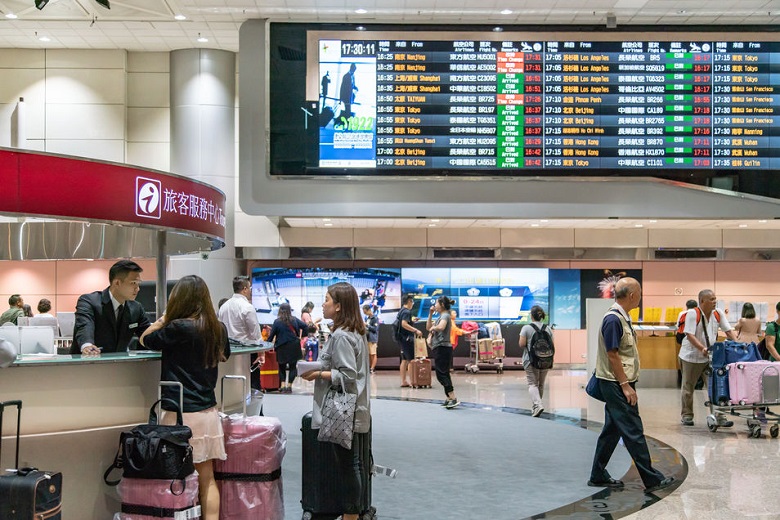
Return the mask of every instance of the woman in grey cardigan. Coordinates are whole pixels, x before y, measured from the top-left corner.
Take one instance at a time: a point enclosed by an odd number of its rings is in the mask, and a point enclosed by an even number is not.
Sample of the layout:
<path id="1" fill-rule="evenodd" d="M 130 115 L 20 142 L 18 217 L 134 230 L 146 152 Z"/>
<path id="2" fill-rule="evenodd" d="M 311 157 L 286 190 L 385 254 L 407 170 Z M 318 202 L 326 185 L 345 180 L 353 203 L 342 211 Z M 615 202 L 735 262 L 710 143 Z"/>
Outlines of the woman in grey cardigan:
<path id="1" fill-rule="evenodd" d="M 315 381 L 312 420 L 312 429 L 319 429 L 322 421 L 321 411 L 324 399 L 331 386 L 343 388 L 346 392 L 355 393 L 357 397 L 353 441 L 351 451 L 336 444 L 333 445 L 343 475 L 342 502 L 346 506 L 342 518 L 346 520 L 357 520 L 360 513 L 360 500 L 363 493 L 359 468 L 363 467 L 362 455 L 358 448 L 365 443 L 355 441 L 356 436 L 370 436 L 369 359 L 365 335 L 366 329 L 361 316 L 358 296 L 354 288 L 348 283 L 340 282 L 329 287 L 322 307 L 324 318 L 333 321 L 333 333 L 320 352 L 319 360 L 322 364 L 322 370 L 308 372 L 300 377 Z"/>

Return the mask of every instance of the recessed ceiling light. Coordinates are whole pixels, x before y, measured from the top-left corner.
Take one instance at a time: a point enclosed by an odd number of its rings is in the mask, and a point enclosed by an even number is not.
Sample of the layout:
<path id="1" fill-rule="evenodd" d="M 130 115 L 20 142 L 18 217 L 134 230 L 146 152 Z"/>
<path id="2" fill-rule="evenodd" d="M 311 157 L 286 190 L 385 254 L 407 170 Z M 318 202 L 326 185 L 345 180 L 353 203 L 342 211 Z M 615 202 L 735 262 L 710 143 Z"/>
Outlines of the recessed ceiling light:
<path id="1" fill-rule="evenodd" d="M 492 29 L 494 33 L 495 32 L 502 32 L 503 30 L 503 28 L 501 26 L 497 26 Z"/>
<path id="2" fill-rule="evenodd" d="M 431 219 L 431 222 L 437 223 L 440 222 L 440 219 Z"/>
<path id="3" fill-rule="evenodd" d="M 643 224 L 635 224 L 634 227 L 637 228 L 643 228 Z"/>
<path id="4" fill-rule="evenodd" d="M 359 26 L 357 26 L 356 29 L 358 31 L 366 31 L 366 27 L 361 25 Z"/>
<path id="5" fill-rule="evenodd" d="M 433 223 L 432 223 L 427 226 L 429 227 L 436 227 L 437 225 Z"/>
<path id="6" fill-rule="evenodd" d="M 16 14 L 9 12 L 10 13 L 6 13 L 5 17 L 9 19 L 17 19 L 18 17 Z"/>
<path id="7" fill-rule="evenodd" d="M 659 221 L 655 220 L 649 220 L 649 223 L 656 223 Z"/>
<path id="8" fill-rule="evenodd" d="M 757 221 L 760 223 L 767 223 L 767 220 L 762 220 L 764 219 Z"/>
<path id="9" fill-rule="evenodd" d="M 683 15 L 687 13 L 688 12 L 684 9 L 681 9 L 677 11 L 677 14 Z"/>
<path id="10" fill-rule="evenodd" d="M 542 223 L 546 223 L 550 221 L 546 219 L 545 219 L 541 219 L 540 222 Z"/>
<path id="11" fill-rule="evenodd" d="M 208 38 L 202 36 L 201 33 L 198 33 L 198 35 L 197 42 L 202 43 L 206 43 L 209 41 Z"/>
<path id="12" fill-rule="evenodd" d="M 331 227 L 334 225 L 331 223 L 325 223 L 324 226 L 327 227 Z"/>
<path id="13" fill-rule="evenodd" d="M 748 226 L 748 224 L 739 224 L 738 228 L 747 228 Z"/>
<path id="14" fill-rule="evenodd" d="M 540 227 L 540 224 L 536 223 L 534 223 L 530 225 L 532 226 L 530 227 Z"/>
<path id="15" fill-rule="evenodd" d="M 331 222 L 331 219 L 329 218 L 323 218 L 322 221 L 325 222 Z"/>
<path id="16" fill-rule="evenodd" d="M 49 37 L 45 36 L 40 36 L 38 37 L 39 41 L 44 42 L 50 42 L 51 40 Z"/>
<path id="17" fill-rule="evenodd" d="M 508 15 L 513 13 L 513 11 L 509 9 L 504 9 L 500 11 L 500 14 L 504 15 Z"/>
<path id="18" fill-rule="evenodd" d="M 358 9 L 356 9 L 355 12 L 357 14 L 366 14 L 368 11 L 366 9 L 360 8 Z"/>
<path id="19" fill-rule="evenodd" d="M 187 19 L 186 15 L 178 14 L 174 16 L 175 20 L 182 21 Z"/>

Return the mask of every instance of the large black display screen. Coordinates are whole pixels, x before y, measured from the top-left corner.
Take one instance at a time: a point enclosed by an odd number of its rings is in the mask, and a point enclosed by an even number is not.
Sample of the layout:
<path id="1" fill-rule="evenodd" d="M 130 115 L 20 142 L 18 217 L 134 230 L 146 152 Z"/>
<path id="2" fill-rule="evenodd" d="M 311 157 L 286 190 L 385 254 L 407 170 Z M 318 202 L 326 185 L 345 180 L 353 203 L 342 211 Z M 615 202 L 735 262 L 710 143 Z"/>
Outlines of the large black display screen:
<path id="1" fill-rule="evenodd" d="M 274 151 L 272 146 L 271 174 L 348 175 L 488 175 L 503 176 L 572 174 L 601 171 L 639 171 L 648 176 L 660 170 L 707 170 L 714 171 L 767 170 L 780 168 L 780 131 L 773 128 L 780 106 L 780 43 L 768 41 L 707 39 L 698 33 L 695 40 L 676 38 L 611 41 L 576 39 L 518 39 L 511 34 L 463 33 L 444 39 L 445 33 L 308 31 L 306 97 L 308 104 L 307 156 L 296 168 L 274 168 Z"/>

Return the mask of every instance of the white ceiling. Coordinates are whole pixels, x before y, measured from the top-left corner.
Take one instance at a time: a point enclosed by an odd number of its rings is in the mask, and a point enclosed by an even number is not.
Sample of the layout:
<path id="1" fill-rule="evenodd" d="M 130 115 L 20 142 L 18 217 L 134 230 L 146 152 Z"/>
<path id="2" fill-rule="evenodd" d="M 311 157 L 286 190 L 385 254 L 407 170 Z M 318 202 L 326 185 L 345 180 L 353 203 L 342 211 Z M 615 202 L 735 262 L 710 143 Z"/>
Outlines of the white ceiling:
<path id="1" fill-rule="evenodd" d="M 250 18 L 267 18 L 274 21 L 374 23 L 513 24 L 562 24 L 581 25 L 604 24 L 608 13 L 615 13 L 618 29 L 638 24 L 659 26 L 680 25 L 777 25 L 780 21 L 780 0 L 546 0 L 368 0 L 111 0 L 111 9 L 105 9 L 92 0 L 51 0 L 41 12 L 34 7 L 34 0 L 0 0 L 0 48 L 37 48 L 124 49 L 132 51 L 167 51 L 201 46 L 238 52 L 238 30 L 242 22 Z M 185 21 L 173 20 L 176 14 L 187 16 Z M 199 35 L 210 41 L 200 43 L 196 40 Z M 7 19 L 6 14 L 17 15 L 18 19 Z M 42 36 L 48 37 L 50 42 L 39 41 Z M 356 9 L 365 9 L 365 13 L 357 14 Z"/>
<path id="2" fill-rule="evenodd" d="M 780 219 L 762 220 L 708 220 L 686 219 L 512 219 L 447 219 L 415 218 L 403 219 L 381 218 L 299 218 L 287 217 L 283 220 L 287 226 L 294 228 L 459 228 L 507 228 L 610 229 L 644 228 L 651 229 L 748 229 L 755 230 L 780 229 Z"/>

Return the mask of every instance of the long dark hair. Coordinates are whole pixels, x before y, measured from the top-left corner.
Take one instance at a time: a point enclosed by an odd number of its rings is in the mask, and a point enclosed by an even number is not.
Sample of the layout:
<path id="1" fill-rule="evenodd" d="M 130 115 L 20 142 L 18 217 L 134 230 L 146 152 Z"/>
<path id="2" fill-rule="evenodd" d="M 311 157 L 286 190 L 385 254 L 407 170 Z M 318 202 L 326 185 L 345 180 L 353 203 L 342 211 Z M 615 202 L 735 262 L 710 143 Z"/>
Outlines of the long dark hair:
<path id="1" fill-rule="evenodd" d="M 286 324 L 291 324 L 293 320 L 292 319 L 291 306 L 287 303 L 282 303 L 279 307 L 277 317 L 277 319 L 281 321 Z"/>
<path id="2" fill-rule="evenodd" d="M 327 291 L 334 303 L 340 304 L 340 310 L 333 319 L 334 329 L 342 328 L 348 331 L 352 331 L 364 336 L 366 332 L 366 327 L 361 315 L 358 296 L 353 286 L 345 282 L 339 282 L 328 287 Z"/>
<path id="3" fill-rule="evenodd" d="M 198 334 L 203 340 L 205 345 L 204 356 L 204 366 L 209 367 L 214 367 L 221 361 L 226 361 L 223 350 L 224 340 L 224 331 L 223 326 L 218 320 L 212 304 L 208 287 L 203 279 L 196 275 L 188 275 L 180 279 L 173 288 L 169 299 L 164 318 L 164 326 L 178 319 L 194 319 Z"/>

